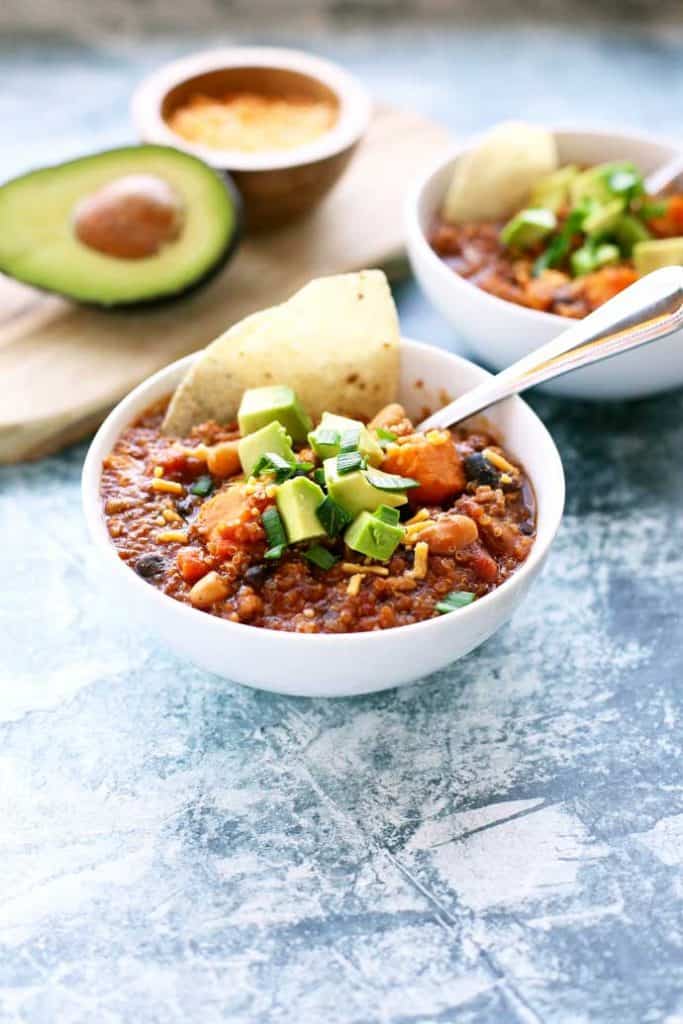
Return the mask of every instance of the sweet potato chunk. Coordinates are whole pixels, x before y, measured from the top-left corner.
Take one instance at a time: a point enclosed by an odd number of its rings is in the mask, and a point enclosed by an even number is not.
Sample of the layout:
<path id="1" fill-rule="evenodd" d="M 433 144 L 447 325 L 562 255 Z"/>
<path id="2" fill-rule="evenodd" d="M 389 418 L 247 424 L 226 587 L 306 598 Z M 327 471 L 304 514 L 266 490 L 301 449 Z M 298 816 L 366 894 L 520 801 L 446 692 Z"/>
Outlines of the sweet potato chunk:
<path id="1" fill-rule="evenodd" d="M 245 517 L 249 515 L 249 495 L 245 493 L 243 485 L 238 483 L 225 486 L 201 505 L 195 525 L 199 533 L 205 538 L 213 539 L 220 524 L 243 521 Z"/>
<path id="2" fill-rule="evenodd" d="M 449 432 L 433 432 L 424 437 L 418 436 L 404 444 L 389 449 L 381 467 L 384 471 L 415 479 L 421 486 L 408 491 L 408 496 L 411 504 L 441 504 L 464 490 L 466 486 L 466 479 L 461 457 L 456 449 Z"/>

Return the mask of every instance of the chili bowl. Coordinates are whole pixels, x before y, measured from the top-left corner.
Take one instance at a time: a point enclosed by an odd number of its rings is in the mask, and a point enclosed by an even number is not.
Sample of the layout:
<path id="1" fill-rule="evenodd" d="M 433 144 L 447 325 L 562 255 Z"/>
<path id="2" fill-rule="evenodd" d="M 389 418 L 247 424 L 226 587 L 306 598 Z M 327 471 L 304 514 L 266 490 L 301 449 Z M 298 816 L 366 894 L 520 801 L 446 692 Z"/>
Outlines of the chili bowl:
<path id="1" fill-rule="evenodd" d="M 412 268 L 426 296 L 452 326 L 472 354 L 486 365 L 501 370 L 547 342 L 572 325 L 573 319 L 521 306 L 490 294 L 453 271 L 431 247 L 428 237 L 458 160 L 480 140 L 473 139 L 457 147 L 427 170 L 408 198 L 405 209 L 406 242 Z M 683 385 L 683 331 L 650 345 L 556 379 L 541 389 L 551 394 L 592 400 L 635 398 L 670 390 Z M 670 160 L 680 151 L 673 143 L 643 134 L 630 134 L 605 130 L 558 128 L 553 131 L 557 144 L 560 164 L 573 163 L 588 166 L 611 160 L 630 159 L 647 175 Z"/>
<path id="2" fill-rule="evenodd" d="M 537 536 L 526 561 L 501 586 L 466 607 L 446 615 L 390 629 L 346 634 L 303 634 L 261 628 L 216 617 L 179 602 L 149 585 L 120 559 L 107 531 L 100 494 L 102 463 L 124 429 L 152 404 L 173 391 L 197 356 L 189 356 L 166 367 L 137 387 L 113 410 L 98 431 L 87 454 L 82 477 L 83 507 L 88 530 L 99 560 L 104 590 L 133 620 L 149 627 L 169 649 L 211 672 L 240 683 L 283 694 L 315 697 L 359 695 L 406 684 L 441 669 L 478 646 L 510 618 L 543 566 L 561 520 L 564 501 L 564 477 L 560 458 L 551 436 L 533 411 L 519 398 L 508 399 L 490 410 L 486 424 L 524 467 L 534 489 L 537 509 Z M 427 345 L 403 338 L 401 345 L 401 379 L 399 399 L 416 420 L 428 409 L 435 410 L 447 400 L 480 384 L 490 374 L 466 359 Z"/>

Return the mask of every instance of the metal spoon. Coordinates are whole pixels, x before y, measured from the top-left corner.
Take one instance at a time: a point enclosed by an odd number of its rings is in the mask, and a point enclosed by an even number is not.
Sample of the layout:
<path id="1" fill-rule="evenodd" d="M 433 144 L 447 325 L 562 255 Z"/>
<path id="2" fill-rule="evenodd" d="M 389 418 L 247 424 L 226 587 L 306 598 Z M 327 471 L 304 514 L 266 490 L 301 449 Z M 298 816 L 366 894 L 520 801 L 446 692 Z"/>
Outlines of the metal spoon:
<path id="1" fill-rule="evenodd" d="M 647 176 L 644 183 L 645 191 L 648 196 L 657 196 L 673 183 L 683 172 L 683 154 L 679 154 L 671 160 Z"/>
<path id="2" fill-rule="evenodd" d="M 420 430 L 447 428 L 510 396 L 569 372 L 649 343 L 670 334 L 683 327 L 683 267 L 669 266 L 650 273 L 620 293 L 582 320 L 576 322 L 557 337 L 438 411 L 418 425 Z"/>

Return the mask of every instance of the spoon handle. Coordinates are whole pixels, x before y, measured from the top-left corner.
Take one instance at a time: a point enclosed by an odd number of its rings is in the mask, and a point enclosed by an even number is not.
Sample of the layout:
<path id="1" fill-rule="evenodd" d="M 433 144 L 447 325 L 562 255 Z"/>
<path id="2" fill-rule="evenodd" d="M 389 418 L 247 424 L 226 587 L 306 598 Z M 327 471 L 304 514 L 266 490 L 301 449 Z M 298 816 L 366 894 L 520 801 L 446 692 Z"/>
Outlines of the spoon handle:
<path id="1" fill-rule="evenodd" d="M 683 267 L 668 266 L 657 270 L 636 282 L 582 320 L 576 322 L 557 337 L 443 408 L 419 425 L 420 430 L 449 427 L 501 400 L 571 371 L 630 350 L 670 334 L 683 326 Z"/>
<path id="2" fill-rule="evenodd" d="M 645 191 L 648 196 L 657 196 L 673 183 L 683 172 L 683 154 L 680 154 L 647 176 L 645 180 Z"/>

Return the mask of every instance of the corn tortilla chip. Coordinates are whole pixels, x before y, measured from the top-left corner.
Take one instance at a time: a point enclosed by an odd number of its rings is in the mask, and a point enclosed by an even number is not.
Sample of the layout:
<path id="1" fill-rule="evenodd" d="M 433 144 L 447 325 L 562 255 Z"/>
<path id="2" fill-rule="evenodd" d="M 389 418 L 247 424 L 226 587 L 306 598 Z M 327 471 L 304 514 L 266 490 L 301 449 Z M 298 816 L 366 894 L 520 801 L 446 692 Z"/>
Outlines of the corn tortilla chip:
<path id="1" fill-rule="evenodd" d="M 368 419 L 397 396 L 399 373 L 399 328 L 396 310 L 385 275 L 377 269 L 360 272 L 314 279 L 283 304 L 252 315 L 230 328 L 203 351 L 175 392 L 161 428 L 167 435 L 184 436 L 195 424 L 211 419 L 224 423 L 234 420 L 244 391 L 249 388 L 281 383 L 293 387 L 306 411 L 317 421 L 326 409 L 356 418 Z"/>

